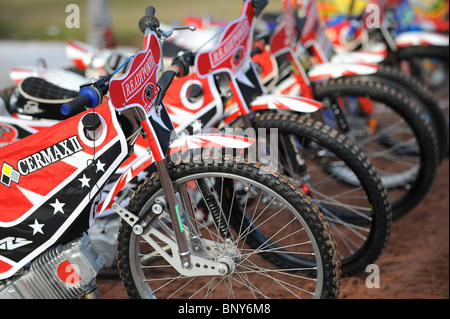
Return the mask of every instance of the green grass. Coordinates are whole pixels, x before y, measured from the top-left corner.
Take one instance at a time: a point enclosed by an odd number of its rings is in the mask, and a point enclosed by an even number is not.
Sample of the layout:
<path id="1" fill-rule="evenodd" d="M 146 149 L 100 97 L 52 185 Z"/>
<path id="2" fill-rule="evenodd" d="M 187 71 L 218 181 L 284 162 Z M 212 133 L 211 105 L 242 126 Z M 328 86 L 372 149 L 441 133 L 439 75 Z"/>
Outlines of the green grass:
<path id="1" fill-rule="evenodd" d="M 10 39 L 20 39 L 58 40 L 82 36 L 87 28 L 73 29 L 69 29 L 65 27 L 65 20 L 68 14 L 64 11 L 67 5 L 75 1 L 65 0 L 40 0 L 36 1 L 28 0 L 0 0 L 0 37 Z M 56 26 L 60 29 L 57 35 L 49 35 L 49 30 L 52 26 Z M 85 19 L 81 14 L 81 26 L 85 25 Z M 84 5 L 85 1 L 80 2 Z M 79 7 L 82 11 L 83 6 Z"/>
<path id="2" fill-rule="evenodd" d="M 88 29 L 86 14 L 87 0 L 82 1 L 70 0 L 0 0 L 0 38 L 8 39 L 31 40 L 29 39 L 66 41 L 72 39 L 77 39 L 85 42 Z M 145 7 L 152 4 L 156 9 L 157 16 L 161 22 L 170 24 L 174 22 L 181 23 L 187 14 L 192 14 L 200 16 L 210 13 L 213 17 L 231 19 L 239 17 L 242 0 L 125 0 L 110 0 L 113 30 L 117 45 L 139 45 L 142 38 L 137 26 L 139 20 L 145 12 Z M 70 13 L 66 13 L 66 6 L 72 3 L 78 4 L 80 9 L 80 28 L 74 28 L 70 29 L 66 27 L 66 19 Z M 272 0 L 264 11 L 280 11 L 282 0 Z"/>

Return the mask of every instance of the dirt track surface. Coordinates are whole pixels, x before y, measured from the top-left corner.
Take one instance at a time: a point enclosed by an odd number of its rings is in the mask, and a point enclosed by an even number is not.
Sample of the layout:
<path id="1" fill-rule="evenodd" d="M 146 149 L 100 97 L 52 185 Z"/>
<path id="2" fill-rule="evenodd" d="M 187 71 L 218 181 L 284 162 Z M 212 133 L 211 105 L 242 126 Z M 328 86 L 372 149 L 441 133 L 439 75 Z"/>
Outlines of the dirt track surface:
<path id="1" fill-rule="evenodd" d="M 380 272 L 379 281 L 379 288 L 367 288 L 366 280 L 373 285 L 377 282 L 368 277 L 372 271 L 352 277 L 342 279 L 340 299 L 449 299 L 449 160 L 445 159 L 440 166 L 431 191 L 418 207 L 408 214 L 394 222 L 389 242 L 383 254 L 376 262 Z M 114 278 L 99 278 L 97 281 L 102 298 L 109 299 L 117 299 L 128 298 L 120 279 Z"/>

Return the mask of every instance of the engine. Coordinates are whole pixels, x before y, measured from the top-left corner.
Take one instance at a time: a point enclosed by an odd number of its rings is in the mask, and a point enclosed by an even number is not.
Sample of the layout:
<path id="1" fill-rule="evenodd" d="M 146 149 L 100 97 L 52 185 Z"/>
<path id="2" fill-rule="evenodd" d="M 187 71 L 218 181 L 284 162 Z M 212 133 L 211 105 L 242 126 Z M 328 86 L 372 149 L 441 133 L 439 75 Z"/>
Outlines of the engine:
<path id="1" fill-rule="evenodd" d="M 95 278 L 105 263 L 103 256 L 99 255 L 91 243 L 88 235 L 84 234 L 81 237 L 64 245 L 60 245 L 40 255 L 20 273 L 0 282 L 0 299 L 70 299 L 85 295 L 95 291 L 97 287 Z"/>
<path id="2" fill-rule="evenodd" d="M 112 269 L 116 260 L 116 245 L 118 228 L 120 223 L 120 217 L 116 214 L 112 215 L 108 215 L 104 217 L 97 218 L 94 225 L 87 231 L 91 239 L 91 242 L 95 248 L 105 259 L 104 269 Z"/>

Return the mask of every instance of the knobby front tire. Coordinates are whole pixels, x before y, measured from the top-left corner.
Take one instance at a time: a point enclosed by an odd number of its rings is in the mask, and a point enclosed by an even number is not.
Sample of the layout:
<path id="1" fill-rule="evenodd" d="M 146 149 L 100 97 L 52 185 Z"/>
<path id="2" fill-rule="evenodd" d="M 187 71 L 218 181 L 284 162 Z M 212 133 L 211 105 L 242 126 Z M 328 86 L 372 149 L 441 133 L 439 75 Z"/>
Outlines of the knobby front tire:
<path id="1" fill-rule="evenodd" d="M 376 78 L 369 76 L 351 76 L 313 84 L 315 98 L 331 104 L 337 104 L 348 124 L 346 132 L 363 151 L 378 171 L 384 184 L 388 190 L 392 206 L 394 220 L 410 211 L 420 203 L 430 189 L 436 173 L 439 160 L 439 155 L 436 137 L 429 121 L 425 119 L 424 115 L 418 106 L 414 104 L 410 98 L 400 91 Z M 328 107 L 324 107 L 318 114 L 328 123 L 333 126 L 340 127 Z M 369 110 L 365 109 L 359 99 L 369 103 Z"/>
<path id="2" fill-rule="evenodd" d="M 201 276 L 189 277 L 181 276 L 139 236 L 135 235 L 127 223 L 121 222 L 118 235 L 118 265 L 123 282 L 128 294 L 132 298 L 336 298 L 339 292 L 339 258 L 331 231 L 322 214 L 307 195 L 286 177 L 258 163 L 245 163 L 229 157 L 207 161 L 194 157 L 190 162 L 171 165 L 169 169 L 175 189 L 182 185 L 187 185 L 196 214 L 194 221 L 180 208 L 180 219 L 184 225 L 191 223 L 198 225 L 203 240 L 214 240 L 216 249 L 210 249 L 210 257 L 219 260 L 233 260 L 234 270 L 223 276 Z M 158 174 L 154 173 L 151 177 L 141 184 L 128 205 L 128 210 L 140 216 L 147 213 L 156 199 L 163 194 Z M 209 218 L 212 214 L 198 186 L 202 180 L 206 182 L 220 207 L 221 218 Z M 171 222 L 163 212 L 152 225 L 170 236 Z M 227 239 L 222 236 L 224 226 L 233 235 Z"/>

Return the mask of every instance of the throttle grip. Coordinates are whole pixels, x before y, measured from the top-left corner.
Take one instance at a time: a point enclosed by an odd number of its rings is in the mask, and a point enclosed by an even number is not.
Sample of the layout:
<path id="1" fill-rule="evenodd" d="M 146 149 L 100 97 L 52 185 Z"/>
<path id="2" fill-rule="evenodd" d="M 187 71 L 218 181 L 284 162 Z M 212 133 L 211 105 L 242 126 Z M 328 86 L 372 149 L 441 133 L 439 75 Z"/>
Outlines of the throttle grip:
<path id="1" fill-rule="evenodd" d="M 61 113 L 66 116 L 72 114 L 76 113 L 86 106 L 87 105 L 89 101 L 86 95 L 80 95 L 74 99 L 62 105 L 60 109 Z"/>
<path id="2" fill-rule="evenodd" d="M 186 52 L 179 53 L 179 55 L 173 59 L 172 63 L 172 67 L 173 66 L 179 69 L 179 72 L 177 72 L 176 76 L 183 77 L 189 74 L 190 68 L 190 66 L 194 65 L 195 57 L 195 53 L 194 53 L 190 51 L 184 51 Z"/>
<path id="3" fill-rule="evenodd" d="M 71 114 L 75 114 L 81 111 L 85 107 L 92 108 L 96 106 L 101 102 L 102 98 L 99 92 L 94 88 L 90 86 L 83 86 L 79 92 L 79 96 L 72 100 L 67 103 L 63 104 L 60 109 L 61 113 L 66 116 Z"/>

